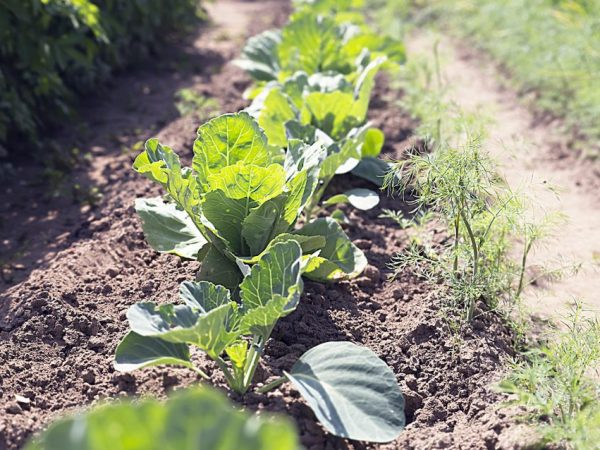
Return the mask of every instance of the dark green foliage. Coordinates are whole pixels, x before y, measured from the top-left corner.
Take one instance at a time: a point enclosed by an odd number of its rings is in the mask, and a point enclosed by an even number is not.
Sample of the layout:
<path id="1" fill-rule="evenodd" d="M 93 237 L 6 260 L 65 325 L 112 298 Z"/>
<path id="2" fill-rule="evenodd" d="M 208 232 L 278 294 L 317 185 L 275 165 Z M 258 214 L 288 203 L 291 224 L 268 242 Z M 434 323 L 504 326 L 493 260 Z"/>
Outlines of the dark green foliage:
<path id="1" fill-rule="evenodd" d="M 198 0 L 0 0 L 0 156 L 8 152 L 12 155 L 26 147 L 34 150 L 44 148 L 40 135 L 43 130 L 71 114 L 73 102 L 78 95 L 89 92 L 108 77 L 115 68 L 123 67 L 126 62 L 150 53 L 156 44 L 164 39 L 165 33 L 171 30 L 180 30 L 197 18 Z"/>

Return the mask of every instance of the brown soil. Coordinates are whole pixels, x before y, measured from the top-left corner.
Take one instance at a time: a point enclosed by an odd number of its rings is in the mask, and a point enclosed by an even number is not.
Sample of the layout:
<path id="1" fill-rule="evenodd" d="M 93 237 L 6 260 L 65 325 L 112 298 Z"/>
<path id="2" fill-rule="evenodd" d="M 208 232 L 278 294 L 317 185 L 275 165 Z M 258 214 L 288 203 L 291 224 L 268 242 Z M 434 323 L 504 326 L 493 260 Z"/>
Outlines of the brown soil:
<path id="1" fill-rule="evenodd" d="M 285 2 L 240 2 L 224 0 L 212 6 L 212 13 L 221 20 L 187 44 L 167 50 L 157 61 L 118 77 L 102 97 L 91 99 L 82 114 L 89 132 L 79 134 L 77 145 L 92 152 L 91 163 L 77 169 L 73 178 L 82 184 L 95 183 L 104 195 L 96 206 L 82 206 L 62 198 L 45 200 L 44 186 L 28 182 L 40 175 L 36 167 L 21 167 L 12 181 L 1 189 L 9 193 L 2 207 L 3 260 L 9 260 L 0 298 L 0 449 L 19 449 L 30 434 L 63 414 L 104 399 L 133 395 L 164 395 L 170 390 L 198 382 L 193 372 L 175 368 L 153 368 L 130 374 L 115 373 L 111 365 L 115 347 L 126 331 L 125 312 L 130 305 L 143 299 L 171 302 L 179 282 L 193 277 L 200 264 L 155 253 L 146 243 L 132 205 L 136 197 L 161 194 L 157 187 L 130 170 L 134 154 L 120 149 L 153 134 L 180 151 L 190 149 L 199 119 L 178 118 L 173 106 L 173 92 L 182 87 L 192 87 L 217 100 L 223 111 L 234 111 L 244 106 L 241 94 L 250 82 L 246 75 L 227 62 L 238 52 L 241 41 L 235 30 L 250 34 L 283 22 L 289 9 Z M 298 310 L 277 325 L 255 380 L 262 383 L 289 369 L 300 354 L 322 341 L 349 340 L 370 347 L 394 369 L 406 399 L 407 428 L 395 442 L 376 448 L 419 449 L 451 448 L 470 449 L 508 448 L 503 444 L 509 421 L 495 406 L 501 397 L 493 391 L 493 383 L 499 379 L 503 360 L 511 354 L 511 335 L 498 317 L 479 304 L 477 319 L 459 335 L 452 333 L 441 313 L 445 297 L 444 286 L 431 286 L 405 272 L 394 281 L 388 280 L 390 257 L 408 242 L 407 234 L 388 220 L 378 218 L 382 208 L 406 209 L 398 199 L 385 198 L 377 209 L 365 213 L 347 210 L 352 223 L 345 228 L 351 237 L 366 253 L 371 265 L 359 279 L 334 285 L 308 283 Z M 365 448 L 361 443 L 345 441 L 325 434 L 297 393 L 286 385 L 265 395 L 250 394 L 239 400 L 250 409 L 285 411 L 296 420 L 303 444 L 310 449 Z M 398 94 L 380 86 L 373 102 L 372 120 L 387 133 L 387 156 L 399 156 L 409 144 L 414 123 L 387 101 Z M 217 369 L 200 355 L 194 355 L 198 364 L 223 388 L 225 383 Z M 332 191 L 363 184 L 349 177 L 335 181 Z M 72 145 L 73 127 L 58 136 L 65 145 Z M 445 237 L 433 225 L 430 230 L 441 240 Z M 26 397 L 31 403 L 16 402 L 15 395 Z"/>

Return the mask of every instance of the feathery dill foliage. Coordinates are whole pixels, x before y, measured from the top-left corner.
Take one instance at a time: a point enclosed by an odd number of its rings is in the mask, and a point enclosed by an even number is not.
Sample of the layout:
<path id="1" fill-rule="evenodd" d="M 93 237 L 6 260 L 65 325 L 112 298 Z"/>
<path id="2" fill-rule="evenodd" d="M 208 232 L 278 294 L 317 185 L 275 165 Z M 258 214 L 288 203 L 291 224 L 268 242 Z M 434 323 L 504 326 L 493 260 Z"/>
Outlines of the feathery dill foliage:
<path id="1" fill-rule="evenodd" d="M 499 385 L 503 391 L 517 396 L 513 402 L 522 405 L 526 408 L 528 418 L 536 423 L 545 443 L 560 444 L 566 448 L 582 450 L 597 449 L 600 441 L 600 388 L 597 382 L 600 366 L 600 324 L 596 318 L 584 317 L 581 304 L 577 304 L 565 322 L 565 331 L 556 332 L 545 346 L 532 350 L 527 354 L 524 362 L 516 363 L 511 374 Z"/>
<path id="2" fill-rule="evenodd" d="M 535 243 L 545 236 L 552 222 L 545 217 L 540 223 L 532 223 L 525 215 L 530 200 L 520 193 L 512 191 L 498 173 L 496 164 L 483 148 L 490 119 L 480 111 L 467 113 L 457 104 L 447 99 L 447 86 L 443 83 L 440 58 L 435 44 L 431 54 L 409 59 L 394 82 L 404 94 L 399 104 L 420 122 L 415 135 L 424 145 L 426 152 L 413 150 L 406 159 L 395 163 L 385 179 L 384 186 L 391 192 L 402 195 L 409 193 L 414 212 L 429 218 L 434 216 L 447 227 L 448 240 L 441 244 L 432 243 L 425 233 L 416 232 L 405 250 L 394 257 L 392 264 L 396 274 L 406 269 L 432 282 L 442 282 L 451 287 L 450 310 L 461 312 L 461 320 L 473 319 L 475 303 L 481 299 L 491 308 L 502 307 L 503 312 L 510 313 L 519 306 L 517 300 L 528 281 L 525 276 L 528 255 Z M 514 259 L 515 250 L 520 256 Z"/>
<path id="3" fill-rule="evenodd" d="M 413 240 L 406 251 L 394 256 L 393 265 L 397 273 L 407 268 L 414 270 L 417 274 L 431 280 L 443 280 L 451 286 L 453 294 L 452 306 L 462 309 L 464 319 L 470 320 L 473 316 L 475 302 L 482 298 L 490 307 L 496 307 L 501 299 L 509 299 L 519 295 L 521 288 L 515 287 L 515 280 L 520 277 L 522 267 L 508 256 L 514 237 L 523 227 L 521 218 L 524 207 L 522 199 L 512 191 L 496 173 L 494 163 L 482 149 L 479 137 L 470 137 L 462 147 L 441 147 L 429 154 L 413 154 L 407 160 L 396 163 L 386 179 L 386 187 L 395 192 L 410 192 L 414 194 L 413 204 L 415 211 L 428 211 L 446 225 L 451 238 L 439 246 Z M 532 247 L 528 241 L 527 252 Z"/>

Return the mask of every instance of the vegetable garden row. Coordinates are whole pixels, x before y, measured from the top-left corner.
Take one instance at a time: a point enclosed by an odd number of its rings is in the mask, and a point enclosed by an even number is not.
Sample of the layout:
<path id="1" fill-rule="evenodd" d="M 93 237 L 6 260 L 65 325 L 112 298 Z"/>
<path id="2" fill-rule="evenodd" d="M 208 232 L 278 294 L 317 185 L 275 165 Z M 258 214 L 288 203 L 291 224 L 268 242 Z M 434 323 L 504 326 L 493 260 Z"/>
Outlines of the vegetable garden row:
<path id="1" fill-rule="evenodd" d="M 404 400 L 393 371 L 369 349 L 347 342 L 326 342 L 307 351 L 282 378 L 257 388 L 253 382 L 256 368 L 277 321 L 294 311 L 301 300 L 304 278 L 321 283 L 332 283 L 360 276 L 368 262 L 363 252 L 348 238 L 339 223 L 344 214 L 339 210 L 330 215 L 326 207 L 347 203 L 358 209 L 370 209 L 380 201 L 375 190 L 355 189 L 324 199 L 329 184 L 335 175 L 351 173 L 380 187 L 389 165 L 377 158 L 383 146 L 384 134 L 365 121 L 376 74 L 385 66 L 403 62 L 403 44 L 372 33 L 357 14 L 326 14 L 311 4 L 299 4 L 283 30 L 268 31 L 250 39 L 237 63 L 257 82 L 248 94 L 254 99 L 245 111 L 222 115 L 200 126 L 194 143 L 192 167 L 183 167 L 177 154 L 156 139 L 150 139 L 134 163 L 134 170 L 162 186 L 165 197 L 138 199 L 135 204 L 147 239 L 155 250 L 198 260 L 203 264 L 195 279 L 181 283 L 178 303 L 161 305 L 150 302 L 137 303 L 127 311 L 130 331 L 116 348 L 115 369 L 126 372 L 154 365 L 175 365 L 187 367 L 206 380 L 211 377 L 192 363 L 190 347 L 200 351 L 217 364 L 231 390 L 243 395 L 251 388 L 263 393 L 289 381 L 299 391 L 327 431 L 335 435 L 362 441 L 387 442 L 396 438 L 405 425 Z M 161 404 L 152 401 L 107 406 L 51 426 L 30 448 L 107 448 L 107 443 L 116 448 L 297 448 L 296 437 L 289 425 L 236 412 L 218 395 L 202 387 Z"/>
<path id="2" fill-rule="evenodd" d="M 85 405 L 123 396 L 150 396 L 162 399 L 110 403 L 57 423 L 34 438 L 33 448 L 105 448 L 118 442 L 125 448 L 182 448 L 181 440 L 216 442 L 208 446 L 270 448 L 371 448 L 392 440 L 393 448 L 431 448 L 472 442 L 475 449 L 497 441 L 508 424 L 493 408 L 501 395 L 488 390 L 510 348 L 512 335 L 493 308 L 508 279 L 504 258 L 511 233 L 503 202 L 490 197 L 497 184 L 484 183 L 492 172 L 474 144 L 472 151 L 445 148 L 447 123 L 436 120 L 436 142 L 420 134 L 416 123 L 398 103 L 417 96 L 427 103 L 436 93 L 393 89 L 397 74 L 410 75 L 402 43 L 369 31 L 355 1 L 298 3 L 285 28 L 263 32 L 249 40 L 236 61 L 240 44 L 225 33 L 250 26 L 254 33 L 285 23 L 288 3 L 223 1 L 209 7 L 217 25 L 201 27 L 201 33 L 145 66 L 119 75 L 107 95 L 86 102 L 83 124 L 65 129 L 90 156 L 76 176 L 93 178 L 103 198 L 84 206 L 58 199 L 49 205 L 28 205 L 22 213 L 41 217 L 8 236 L 33 236 L 0 302 L 0 410 L 0 448 L 18 449 L 39 429 Z M 46 198 L 34 188 L 11 186 L 7 210 L 19 224 L 19 191 L 29 198 Z M 177 116 L 173 103 L 184 86 L 197 109 Z M 204 99 L 230 113 L 215 118 L 202 106 Z M 382 183 L 397 195 L 417 199 L 412 203 L 380 193 Z M 178 157 L 166 144 L 194 149 Z M 426 129 L 435 116 L 415 116 Z M 262 16 L 263 22 L 238 23 L 244 17 Z M 163 398 L 201 381 L 201 387 Z M 382 158 L 402 159 L 391 167 Z M 25 178 L 34 178 L 27 168 L 19 169 Z M 229 402 L 210 385 L 226 392 Z M 55 219 L 42 219 L 56 210 Z M 227 17 L 232 8 L 242 13 Z"/>

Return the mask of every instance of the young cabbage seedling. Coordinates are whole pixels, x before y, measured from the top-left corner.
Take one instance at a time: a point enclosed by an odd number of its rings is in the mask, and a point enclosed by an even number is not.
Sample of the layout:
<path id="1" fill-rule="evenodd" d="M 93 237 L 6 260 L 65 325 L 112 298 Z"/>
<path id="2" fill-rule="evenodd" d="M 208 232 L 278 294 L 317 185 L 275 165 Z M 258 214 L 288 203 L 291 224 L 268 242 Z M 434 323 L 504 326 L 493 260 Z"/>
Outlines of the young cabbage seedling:
<path id="1" fill-rule="evenodd" d="M 135 160 L 134 169 L 164 187 L 169 196 L 167 204 L 160 199 L 141 199 L 136 202 L 136 209 L 142 218 L 144 231 L 149 242 L 156 250 L 199 260 L 203 262 L 198 279 L 220 284 L 235 290 L 248 269 L 273 244 L 292 238 L 299 242 L 304 254 L 313 256 L 304 276 L 319 281 L 330 281 L 353 277 L 361 273 L 366 265 L 364 254 L 353 244 L 333 219 L 321 218 L 296 229 L 298 217 L 310 201 L 319 184 L 318 175 L 322 152 L 320 143 L 307 145 L 298 140 L 290 139 L 287 153 L 268 145 L 266 136 L 251 116 L 243 113 L 221 115 L 201 126 L 195 143 L 192 168 L 182 167 L 178 156 L 169 148 L 152 139 L 147 142 L 145 149 Z"/>
<path id="2" fill-rule="evenodd" d="M 309 221 L 334 175 L 351 172 L 381 187 L 385 173 L 389 168 L 386 163 L 377 158 L 381 151 L 384 141 L 383 133 L 365 122 L 374 78 L 386 58 L 380 57 L 370 62 L 368 53 L 357 75 L 356 88 L 340 74 L 317 74 L 310 76 L 301 71 L 282 83 L 269 83 L 248 109 L 263 129 L 271 146 L 282 147 L 291 139 L 296 139 L 310 146 L 318 145 L 323 153 L 318 175 L 319 184 L 306 205 L 306 216 Z M 360 209 L 370 209 L 378 203 L 378 195 L 372 191 L 365 189 L 328 199 L 328 205 L 348 202 Z"/>
<path id="3" fill-rule="evenodd" d="M 210 378 L 190 361 L 189 344 L 198 348 L 211 358 L 223 372 L 229 387 L 243 395 L 251 386 L 255 371 L 274 326 L 278 320 L 295 310 L 302 292 L 302 250 L 294 239 L 274 244 L 252 267 L 239 288 L 240 303 L 234 301 L 229 290 L 206 281 L 181 283 L 180 292 L 181 305 L 157 305 L 153 303 L 138 303 L 130 308 L 127 315 L 131 330 L 117 347 L 115 359 L 115 369 L 126 372 L 149 366 L 170 364 L 184 366 L 193 369 L 203 378 Z M 299 390 L 326 428 L 334 434 L 354 439 L 382 442 L 394 439 L 404 426 L 404 401 L 392 370 L 371 351 L 347 342 L 332 342 L 319 345 L 303 355 L 285 376 L 261 388 L 263 392 L 289 381 Z"/>

